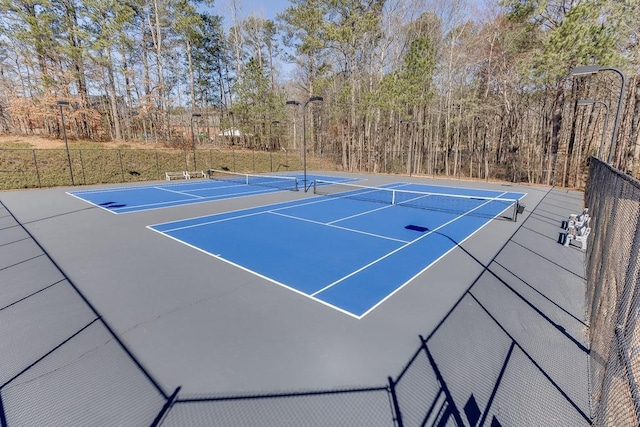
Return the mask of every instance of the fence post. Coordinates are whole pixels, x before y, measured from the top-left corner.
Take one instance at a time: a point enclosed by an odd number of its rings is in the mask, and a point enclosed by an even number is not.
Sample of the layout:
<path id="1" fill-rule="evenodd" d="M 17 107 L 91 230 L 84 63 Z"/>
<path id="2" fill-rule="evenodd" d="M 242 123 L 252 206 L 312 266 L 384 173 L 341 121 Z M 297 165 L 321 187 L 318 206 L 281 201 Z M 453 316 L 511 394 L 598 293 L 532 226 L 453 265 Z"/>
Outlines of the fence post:
<path id="1" fill-rule="evenodd" d="M 40 177 L 39 170 L 37 162 L 36 154 L 36 150 L 32 148 L 33 160 L 36 172 L 38 184 L 39 189 L 40 188 L 42 187 Z"/>
<path id="2" fill-rule="evenodd" d="M 157 148 L 154 149 L 156 166 L 157 174 L 157 179 L 160 180 L 161 178 L 161 174 L 159 164 L 158 153 Z"/>
<path id="3" fill-rule="evenodd" d="M 81 166 L 81 168 L 83 179 L 83 184 L 86 185 L 86 178 L 84 165 L 82 153 L 83 149 L 79 149 L 79 154 Z"/>
<path id="4" fill-rule="evenodd" d="M 117 150 L 120 164 L 122 181 L 123 183 L 125 182 L 124 169 L 123 164 L 122 157 L 120 149 Z"/>

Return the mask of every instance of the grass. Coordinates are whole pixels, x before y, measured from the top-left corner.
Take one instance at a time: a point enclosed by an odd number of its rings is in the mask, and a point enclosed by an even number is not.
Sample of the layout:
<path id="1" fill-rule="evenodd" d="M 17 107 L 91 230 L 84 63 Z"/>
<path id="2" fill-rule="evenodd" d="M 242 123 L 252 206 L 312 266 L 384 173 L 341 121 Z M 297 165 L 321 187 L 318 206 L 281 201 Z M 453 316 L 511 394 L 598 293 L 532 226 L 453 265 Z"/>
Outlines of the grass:
<path id="1" fill-rule="evenodd" d="M 32 148 L 32 145 L 27 142 L 25 142 L 17 140 L 8 140 L 0 142 L 0 149 L 4 149 L 5 148 L 9 149 L 14 148 Z"/>

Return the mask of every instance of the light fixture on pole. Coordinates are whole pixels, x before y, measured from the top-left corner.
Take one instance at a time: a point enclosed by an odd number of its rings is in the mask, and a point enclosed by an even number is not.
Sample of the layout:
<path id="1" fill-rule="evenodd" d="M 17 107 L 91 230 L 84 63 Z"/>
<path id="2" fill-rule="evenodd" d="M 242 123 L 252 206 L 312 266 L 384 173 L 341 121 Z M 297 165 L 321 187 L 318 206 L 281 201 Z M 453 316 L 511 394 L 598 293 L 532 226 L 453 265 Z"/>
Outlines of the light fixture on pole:
<path id="1" fill-rule="evenodd" d="M 318 96 L 312 96 L 304 103 L 302 111 L 303 115 L 303 162 L 304 176 L 303 180 L 305 193 L 308 189 L 307 184 L 307 176 L 306 153 L 306 115 L 305 111 L 308 104 L 314 102 L 322 102 L 324 97 Z M 302 103 L 294 100 L 290 100 L 286 101 L 286 105 L 293 105 L 298 106 Z"/>
<path id="2" fill-rule="evenodd" d="M 192 146 L 193 156 L 194 166 L 193 171 L 197 170 L 196 161 L 196 153 L 195 134 L 193 125 L 194 119 L 195 118 L 200 118 L 202 115 L 198 113 L 193 113 L 191 116 L 191 122 L 192 142 Z"/>
<path id="3" fill-rule="evenodd" d="M 412 174 L 412 162 L 413 140 L 413 136 L 414 132 L 412 131 L 409 141 L 409 147 L 407 155 L 407 171 L 409 176 L 413 175 Z M 415 124 L 417 123 L 415 119 L 409 119 L 405 120 L 401 120 L 400 123 L 403 124 L 403 123 L 416 125 Z"/>
<path id="4" fill-rule="evenodd" d="M 272 127 L 275 123 L 276 125 L 280 124 L 280 122 L 276 120 L 271 122 L 269 127 L 269 131 L 270 151 L 270 171 L 273 172 L 273 163 L 272 159 L 273 147 L 272 130 Z"/>
<path id="5" fill-rule="evenodd" d="M 598 65 L 592 65 L 590 66 L 580 66 L 574 67 L 571 71 L 571 75 L 574 77 L 591 75 L 596 74 L 601 71 L 612 71 L 618 74 L 621 79 L 621 85 L 617 108 L 612 135 L 612 140 L 607 163 L 611 164 L 617 140 L 617 135 L 619 126 L 619 122 L 626 83 L 626 78 L 623 72 L 615 68 L 606 67 L 602 67 Z"/>
<path id="6" fill-rule="evenodd" d="M 65 144 L 69 170 L 70 171 L 71 185 L 75 186 L 70 155 L 67 137 L 63 111 L 62 107 L 70 105 L 69 101 L 59 100 L 58 99 L 57 104 L 59 106 L 59 110 L 61 118 L 61 125 Z"/>
<path id="7" fill-rule="evenodd" d="M 608 104 L 606 102 L 597 100 L 589 99 L 583 99 L 577 101 L 577 106 L 593 105 L 595 104 L 604 106 L 605 110 L 605 116 L 602 133 L 600 146 L 599 148 L 597 157 L 602 160 L 602 153 L 604 146 L 605 140 L 606 130 L 608 126 L 609 108 Z"/>

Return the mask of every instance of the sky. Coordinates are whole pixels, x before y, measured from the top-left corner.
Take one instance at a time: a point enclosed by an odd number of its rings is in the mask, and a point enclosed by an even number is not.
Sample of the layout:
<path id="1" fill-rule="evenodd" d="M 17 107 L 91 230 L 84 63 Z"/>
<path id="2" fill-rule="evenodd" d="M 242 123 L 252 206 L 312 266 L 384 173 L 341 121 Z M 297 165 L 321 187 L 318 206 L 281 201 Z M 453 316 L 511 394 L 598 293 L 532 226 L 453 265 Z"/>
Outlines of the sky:
<path id="1" fill-rule="evenodd" d="M 213 8 L 208 12 L 224 17 L 224 26 L 228 29 L 233 26 L 232 12 L 234 3 L 239 10 L 236 19 L 241 21 L 251 16 L 274 20 L 277 14 L 282 12 L 291 5 L 290 0 L 213 0 Z M 497 0 L 454 0 L 462 5 L 468 14 L 469 18 L 473 19 L 473 14 L 485 10 L 492 5 L 497 5 Z M 283 74 L 289 76 L 294 67 L 290 64 L 281 63 Z M 423 7 L 429 7 L 433 2 L 429 0 L 423 0 Z M 441 4 L 437 2 L 433 4 Z"/>
<path id="2" fill-rule="evenodd" d="M 236 3 L 241 6 L 241 17 L 245 18 L 254 15 L 259 17 L 263 17 L 267 19 L 274 19 L 278 13 L 284 11 L 290 4 L 289 0 L 235 0 Z M 214 0 L 213 12 L 224 17 L 225 19 L 225 23 L 228 27 L 232 25 L 230 15 L 232 0 Z"/>
<path id="3" fill-rule="evenodd" d="M 224 24 L 227 29 L 231 27 L 233 23 L 231 16 L 232 5 L 234 1 L 240 8 L 238 19 L 244 19 L 252 15 L 268 19 L 275 19 L 276 15 L 284 11 L 290 4 L 289 0 L 214 0 L 214 5 L 210 13 L 224 17 Z M 280 63 L 281 71 L 283 75 L 287 79 L 291 78 L 292 73 L 295 67 L 293 64 L 284 63 Z"/>
<path id="4" fill-rule="evenodd" d="M 246 18 L 252 15 L 269 19 L 275 19 L 276 15 L 284 10 L 291 5 L 289 0 L 213 0 L 214 4 L 212 14 L 223 16 L 225 20 L 225 26 L 228 28 L 232 26 L 231 13 L 231 5 L 235 2 L 240 8 L 240 14 L 239 18 Z M 459 0 L 468 13 L 472 15 L 488 8 L 496 7 L 498 0 Z M 431 2 L 428 0 L 423 0 L 426 7 Z M 473 15 L 468 17 L 473 19 Z"/>

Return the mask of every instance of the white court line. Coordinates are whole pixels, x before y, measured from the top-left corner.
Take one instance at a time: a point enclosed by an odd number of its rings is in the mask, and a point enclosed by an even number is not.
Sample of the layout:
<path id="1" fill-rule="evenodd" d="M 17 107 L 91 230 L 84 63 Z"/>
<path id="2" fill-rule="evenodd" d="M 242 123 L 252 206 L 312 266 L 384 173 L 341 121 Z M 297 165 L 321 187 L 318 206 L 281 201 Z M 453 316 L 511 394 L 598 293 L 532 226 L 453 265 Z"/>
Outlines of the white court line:
<path id="1" fill-rule="evenodd" d="M 288 205 L 273 209 L 268 209 L 248 214 L 225 218 L 219 220 L 207 221 L 200 223 L 189 225 L 168 230 L 166 232 L 174 231 L 208 225 L 235 219 L 239 219 L 265 213 L 272 213 L 278 211 L 321 203 L 329 202 L 335 199 L 335 197 L 316 196 L 318 197 L 311 199 L 311 201 L 302 203 Z M 216 214 L 212 215 L 205 215 L 200 217 L 196 217 L 185 220 L 176 221 L 151 225 L 152 227 L 174 223 L 178 223 L 200 219 L 209 218 L 222 215 L 223 214 Z M 246 211 L 246 210 L 259 209 L 259 208 L 245 208 L 234 211 L 225 212 L 224 214 Z M 262 208 L 266 208 L 270 206 L 275 206 L 292 202 L 278 202 L 276 203 L 262 206 Z"/>
<path id="2" fill-rule="evenodd" d="M 339 222 L 354 218 L 371 213 L 392 207 L 393 205 L 389 204 L 391 205 L 386 205 L 382 207 L 370 210 L 356 214 L 349 216 L 337 219 L 333 221 L 326 223 L 327 225 L 331 225 L 337 222 Z"/>
<path id="3" fill-rule="evenodd" d="M 184 192 L 172 190 L 160 187 L 151 187 L 159 190 L 177 194 L 183 195 L 200 199 L 204 198 L 206 198 L 202 196 L 198 196 L 194 195 Z"/>
<path id="4" fill-rule="evenodd" d="M 410 243 L 407 241 L 398 239 L 381 235 L 344 227 L 333 225 L 329 223 L 325 223 L 308 219 L 293 216 L 280 213 L 273 211 L 268 211 L 267 213 L 292 219 L 315 224 L 343 230 L 355 233 L 362 234 L 374 237 L 398 242 L 403 243 Z"/>
<path id="5" fill-rule="evenodd" d="M 201 191 L 207 191 L 223 189 L 229 188 L 246 187 L 247 185 L 248 184 L 235 183 L 235 185 L 226 185 L 222 186 L 222 185 L 211 187 L 195 188 L 197 189 L 189 190 L 190 191 L 194 192 Z M 212 182 L 222 183 L 222 181 L 214 181 Z"/>
<path id="6" fill-rule="evenodd" d="M 119 191 L 125 191 L 145 189 L 153 188 L 161 185 L 166 187 L 177 186 L 197 186 L 214 184 L 210 187 L 204 187 L 204 189 L 209 189 L 218 188 L 216 184 L 221 181 L 206 180 L 202 181 L 190 180 L 191 181 L 184 180 L 177 182 L 169 183 L 169 181 L 159 181 L 164 184 L 150 184 L 142 185 L 113 187 L 89 190 L 74 191 L 79 194 L 105 193 Z"/>
<path id="7" fill-rule="evenodd" d="M 249 217 L 266 213 L 274 213 L 278 211 L 292 208 L 296 208 L 315 204 L 329 202 L 337 199 L 348 198 L 348 196 L 326 197 L 328 196 L 317 196 L 317 197 L 308 202 L 293 204 L 273 209 L 260 211 L 238 216 L 225 218 L 217 220 L 203 222 L 165 230 L 163 232 L 172 232 L 192 228 L 214 224 L 227 221 Z M 179 223 L 187 221 L 192 221 L 201 218 L 208 218 L 222 215 L 220 214 L 214 214 L 191 218 L 187 220 L 174 221 L 174 223 Z M 395 205 L 386 205 L 371 211 L 385 209 Z M 169 224 L 171 222 L 151 225 L 150 227 L 154 227 Z M 228 213 L 239 212 L 249 210 L 245 208 L 235 211 L 226 212 Z M 266 207 L 283 204 L 281 202 L 270 205 L 265 205 L 264 207 Z M 333 221 L 329 224 L 343 220 L 349 217 Z M 401 242 L 405 242 L 407 241 L 397 240 Z M 322 223 L 320 224 L 327 225 L 326 223 Z M 388 188 L 395 188 L 393 187 L 385 187 Z M 292 218 L 301 219 L 297 217 Z"/>
<path id="8" fill-rule="evenodd" d="M 187 199 L 139 205 L 134 205 L 118 208 L 111 209 L 108 207 L 102 206 L 91 201 L 83 198 L 82 195 L 98 193 L 106 193 L 127 190 L 159 189 L 182 194 L 182 193 L 151 185 L 146 186 L 126 187 L 103 189 L 99 190 L 75 192 L 77 194 L 67 191 L 65 193 L 82 201 L 116 215 L 140 212 L 151 210 L 164 208 L 168 204 L 176 203 L 175 207 L 189 204 L 193 204 L 227 198 L 227 196 L 234 197 L 239 195 L 266 194 L 273 192 L 266 189 L 261 191 L 232 193 L 223 195 L 209 196 L 198 196 L 184 193 L 185 195 L 194 197 L 196 199 Z M 222 188 L 227 188 L 242 187 L 243 185 L 235 186 L 216 186 L 198 189 L 189 191 L 205 191 L 214 190 Z M 192 183 L 184 183 L 167 184 L 167 186 L 188 185 Z M 118 212 L 118 209 L 130 209 L 135 208 L 134 210 L 123 212 Z M 191 203 L 182 203 L 185 202 L 190 202 L 196 200 L 200 201 Z M 145 209 L 137 209 L 141 207 L 149 207 Z M 193 183 L 194 186 L 199 183 Z"/>
<path id="9" fill-rule="evenodd" d="M 185 242 L 166 233 L 171 231 L 160 231 L 153 228 L 153 225 L 145 227 L 171 239 L 229 264 L 263 279 L 331 308 L 356 319 L 360 320 L 395 294 L 421 274 L 457 247 L 456 245 L 446 252 L 408 280 L 361 315 L 357 315 L 320 299 L 315 296 L 323 290 L 311 294 L 307 294 L 292 286 L 287 285 L 222 257 L 221 254 L 213 254 L 203 249 Z M 218 222 L 238 218 L 251 216 L 266 213 L 273 213 L 277 210 L 286 209 L 300 205 L 293 205 L 267 211 L 262 211 L 213 222 Z M 458 242 L 458 246 L 468 239 L 491 222 L 487 220 L 484 224 L 460 242 Z M 425 235 L 384 256 L 380 260 L 406 247 L 427 235 Z M 430 232 L 434 232 L 442 227 L 463 217 L 472 211 L 468 212 L 453 219 L 447 223 Z M 322 196 L 321 200 L 314 201 L 306 204 L 314 204 L 328 199 Z M 190 226 L 177 228 L 180 229 L 192 227 Z M 212 215 L 207 215 L 200 218 L 210 217 Z M 474 209 L 480 208 L 482 204 Z M 277 203 L 271 206 L 282 204 Z M 375 260 L 371 265 L 379 260 Z M 242 208 L 240 211 L 247 210 Z M 369 266 L 366 266 L 360 271 Z"/>
<path id="10" fill-rule="evenodd" d="M 386 204 L 385 206 L 367 211 L 342 218 L 326 223 L 330 225 L 334 223 L 343 221 L 349 219 L 375 212 L 383 209 L 387 209 L 396 206 L 402 206 L 402 204 L 414 201 L 425 197 L 429 197 L 431 195 L 423 195 L 410 199 L 406 200 L 400 203 L 392 204 Z M 374 203 L 379 203 L 379 202 L 371 202 Z M 381 203 L 385 202 L 380 202 Z"/>
<path id="11" fill-rule="evenodd" d="M 264 209 L 269 206 L 278 207 L 274 209 L 247 214 L 221 220 L 212 221 L 178 228 L 172 230 L 160 231 L 154 229 L 151 227 L 169 224 L 165 223 L 147 226 L 147 228 L 181 243 L 228 263 L 229 264 L 297 293 L 331 308 L 335 309 L 356 319 L 361 319 L 380 305 L 449 253 L 490 223 L 492 221 L 487 221 L 470 234 L 447 251 L 408 280 L 361 315 L 356 315 L 341 308 L 315 297 L 322 290 L 310 295 L 288 285 L 279 282 L 247 268 L 225 259 L 221 257 L 221 254 L 212 254 L 202 249 L 182 241 L 167 234 L 170 231 L 196 227 L 213 223 L 267 213 L 273 213 L 277 211 L 330 201 L 337 197 L 318 197 L 309 202 L 295 204 L 287 203 L 287 206 L 282 206 L 282 202 L 275 203 L 263 206 Z M 448 224 L 461 218 L 474 210 L 483 206 L 483 204 L 466 213 L 455 218 L 432 232 L 437 230 Z M 205 215 L 198 217 L 202 219 L 220 215 L 220 213 L 215 215 Z M 426 236 L 422 236 L 402 247 L 406 247 Z M 245 208 L 234 211 L 237 212 L 245 211 L 248 209 Z M 502 193 L 499 197 L 509 193 L 509 191 Z M 174 221 L 175 224 L 184 221 Z M 386 257 L 391 255 L 391 253 L 384 256 Z M 195 217 L 190 220 L 199 219 Z M 231 211 L 226 214 L 235 212 Z M 405 185 L 413 185 L 409 183 Z"/>
<path id="12" fill-rule="evenodd" d="M 328 285 L 312 294 L 313 297 L 331 288 L 345 280 L 376 264 L 381 261 L 396 253 L 422 239 L 432 234 L 438 230 L 452 223 L 487 204 L 492 201 L 488 201 L 469 211 L 462 214 L 443 224 L 414 240 L 375 260 L 364 266 L 341 278 Z M 509 193 L 504 191 L 503 195 Z"/>
<path id="13" fill-rule="evenodd" d="M 390 298 L 415 279 L 447 255 L 490 223 L 492 221 L 488 220 L 487 221 L 470 234 L 460 241 L 455 243 L 451 248 L 422 269 L 404 283 L 394 290 L 389 294 L 357 318 L 361 319 L 366 315 L 374 310 L 388 299 Z M 496 216 L 500 215 L 503 211 L 496 215 Z"/>
<path id="14" fill-rule="evenodd" d="M 199 223 L 175 228 L 164 230 L 161 232 L 166 233 L 204 226 L 224 222 L 239 219 L 265 214 L 271 211 L 260 211 L 258 212 L 253 212 L 248 214 L 229 217 L 213 221 L 208 221 L 203 223 Z M 156 224 L 148 227 L 154 227 L 163 225 L 165 224 Z M 186 220 L 182 220 L 177 222 L 184 222 L 192 220 L 188 219 Z M 216 214 L 215 216 L 223 215 L 221 214 Z"/>
<path id="15" fill-rule="evenodd" d="M 105 207 L 92 202 L 84 199 L 70 192 L 66 192 L 66 194 L 67 194 L 89 204 L 104 210 L 113 214 L 117 214 L 117 213 Z"/>
<path id="16" fill-rule="evenodd" d="M 486 188 L 481 188 L 450 186 L 433 184 L 423 183 L 401 182 L 397 182 L 403 186 L 419 185 L 439 188 L 442 189 L 456 190 L 459 189 L 486 192 L 493 192 L 497 193 L 501 190 L 494 190 Z M 501 194 L 515 193 L 522 194 L 524 198 L 528 193 L 520 191 L 507 191 Z M 428 191 L 435 194 L 451 195 L 460 194 L 458 193 L 444 193 Z M 488 198 L 494 196 L 487 196 L 475 194 L 468 196 L 475 197 L 481 197 Z"/>
<path id="17" fill-rule="evenodd" d="M 179 239 L 167 234 L 164 232 L 153 229 L 152 226 L 145 226 L 149 229 L 173 240 L 217 259 L 256 276 L 289 290 L 314 301 L 322 304 L 359 320 L 360 317 L 350 312 L 329 303 L 316 298 L 296 288 L 275 280 L 269 277 L 224 258 L 219 254 L 213 254 L 203 249 L 185 242 Z"/>
<path id="18" fill-rule="evenodd" d="M 128 206 L 120 208 L 118 209 L 134 208 L 137 210 L 133 211 L 124 213 L 131 213 L 140 212 L 148 210 L 157 209 L 165 207 L 161 205 L 177 204 L 174 206 L 181 206 L 192 203 L 182 203 L 185 202 L 195 200 L 202 202 L 231 198 L 240 195 L 267 194 L 274 191 L 265 190 L 261 191 L 244 192 L 234 193 L 230 193 L 221 195 L 209 196 L 192 196 L 196 199 L 187 199 L 170 201 Z M 141 207 L 151 207 L 146 209 L 137 209 Z"/>

